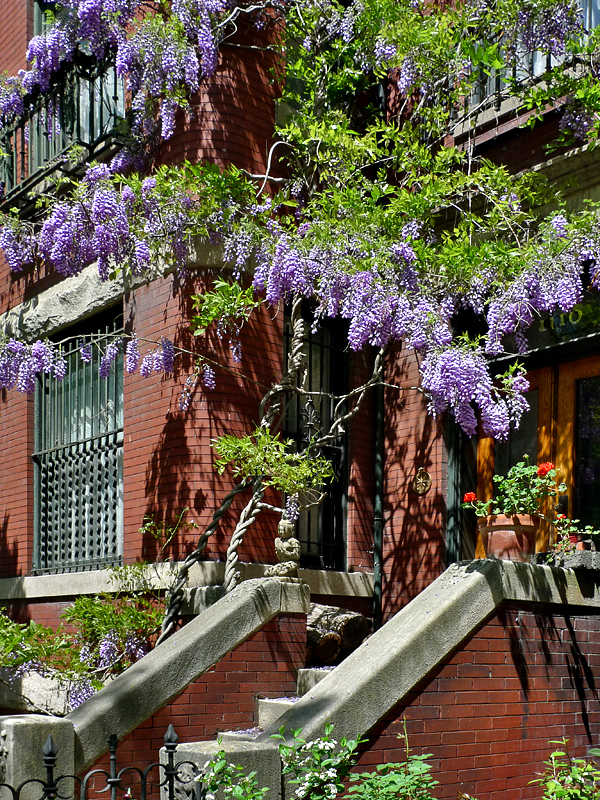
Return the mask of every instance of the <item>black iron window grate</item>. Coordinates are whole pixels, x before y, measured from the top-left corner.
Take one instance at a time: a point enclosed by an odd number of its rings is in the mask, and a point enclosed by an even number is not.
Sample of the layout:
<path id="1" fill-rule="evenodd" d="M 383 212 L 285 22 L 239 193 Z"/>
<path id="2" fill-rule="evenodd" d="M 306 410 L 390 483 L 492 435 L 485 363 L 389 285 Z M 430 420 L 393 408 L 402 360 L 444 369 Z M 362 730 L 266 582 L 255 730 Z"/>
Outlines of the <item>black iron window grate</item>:
<path id="1" fill-rule="evenodd" d="M 33 568 L 35 572 L 77 570 L 120 563 L 122 555 L 122 514 L 123 500 L 122 463 L 123 457 L 122 356 L 117 357 L 107 378 L 99 376 L 99 360 L 110 335 L 108 331 L 74 341 L 63 353 L 68 367 L 62 382 L 49 374 L 39 379 L 36 394 L 36 427 L 34 461 L 35 468 L 36 528 Z M 80 347 L 85 340 L 88 344 L 91 338 L 94 342 L 89 363 L 81 360 Z"/>

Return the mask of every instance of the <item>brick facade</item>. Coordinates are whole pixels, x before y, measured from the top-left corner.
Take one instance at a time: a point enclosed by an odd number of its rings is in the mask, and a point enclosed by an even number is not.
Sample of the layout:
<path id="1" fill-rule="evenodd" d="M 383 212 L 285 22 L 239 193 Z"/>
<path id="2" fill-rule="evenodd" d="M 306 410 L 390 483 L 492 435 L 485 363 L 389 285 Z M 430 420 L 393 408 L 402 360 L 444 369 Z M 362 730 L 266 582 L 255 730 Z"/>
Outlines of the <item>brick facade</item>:
<path id="1" fill-rule="evenodd" d="M 166 706 L 125 738 L 119 746 L 119 763 L 123 766 L 129 763 L 148 763 L 155 761 L 168 725 L 172 723 L 182 743 L 214 739 L 220 731 L 249 729 L 257 725 L 257 701 L 259 697 L 273 698 L 291 695 L 295 692 L 298 669 L 304 666 L 306 642 L 305 615 L 281 614 L 278 618 L 270 622 L 223 659 Z M 99 764 L 105 765 L 108 761 L 106 756 Z"/>
<path id="2" fill-rule="evenodd" d="M 407 700 L 395 708 L 368 734 L 369 742 L 358 763 L 362 767 L 402 760 L 405 749 L 398 737 L 403 731 L 404 717 L 410 745 L 416 754 L 429 753 L 434 776 L 440 783 L 434 794 L 440 798 L 456 798 L 458 790 L 481 800 L 501 797 L 505 800 L 523 800 L 540 796 L 541 788 L 527 785 L 543 768 L 543 763 L 552 747 L 548 742 L 566 737 L 570 739 L 573 755 L 585 756 L 589 746 L 598 746 L 600 734 L 600 703 L 596 679 L 600 665 L 600 616 L 564 616 L 551 609 L 529 612 L 508 608 L 487 622 L 444 664 L 439 666 Z"/>
<path id="3" fill-rule="evenodd" d="M 548 753 L 548 739 L 569 735 L 578 754 L 597 742 L 600 719 L 594 673 L 600 666 L 600 626 L 598 617 L 563 617 L 551 611 L 541 614 L 508 610 L 490 620 L 398 708 L 394 709 L 370 734 L 369 744 L 361 756 L 361 767 L 402 758 L 403 746 L 397 739 L 405 715 L 411 746 L 418 752 L 430 752 L 441 799 L 455 797 L 459 790 L 487 800 L 497 793 L 510 800 L 538 796 L 539 790 L 527 786 Z M 224 345 L 213 332 L 199 344 L 187 331 L 192 295 L 207 286 L 212 275 L 209 269 L 192 269 L 185 284 L 172 274 L 136 289 L 122 299 L 125 329 L 154 342 L 162 335 L 225 364 L 213 393 L 197 388 L 189 413 L 178 412 L 179 395 L 193 360 L 179 360 L 173 377 L 124 376 L 124 562 L 160 558 L 160 545 L 139 531 L 145 515 L 171 523 L 187 505 L 188 517 L 203 527 L 231 483 L 231 475 L 216 476 L 210 440 L 223 433 L 248 433 L 256 421 L 258 400 L 282 370 L 283 309 L 260 310 L 250 321 L 243 335 L 244 371 L 252 380 L 242 380 Z M 421 393 L 416 354 L 398 347 L 387 359 L 383 567 L 384 616 L 389 617 L 435 579 L 446 566 L 447 451 L 444 437 L 446 420 L 429 416 Z M 305 664 L 306 630 L 303 616 L 282 615 L 251 637 L 124 740 L 119 751 L 120 764 L 154 760 L 168 724 L 173 722 L 182 742 L 213 738 L 220 730 L 255 726 L 258 696 L 273 697 L 294 693 L 297 670 Z M 276 84 L 272 84 L 273 57 L 231 47 L 212 81 L 197 99 L 195 118 L 178 117 L 176 134 L 160 148 L 159 161 L 168 164 L 207 159 L 222 166 L 232 164 L 262 174 L 272 141 Z M 31 572 L 33 549 L 33 399 L 13 392 L 0 395 L 0 443 L 4 463 L 0 485 L 0 577 L 24 576 Z M 374 403 L 371 396 L 350 424 L 350 459 L 347 504 L 347 564 L 349 571 L 373 571 Z M 0 70 L 23 67 L 23 54 L 33 26 L 29 0 L 2 0 L 7 23 L 0 31 Z M 41 267 L 38 273 L 14 276 L 0 260 L 0 314 L 62 280 Z M 267 511 L 250 531 L 239 552 L 241 561 L 269 563 L 274 560 L 273 542 L 278 518 Z M 481 151 L 514 167 L 539 157 L 545 134 L 518 135 L 520 146 L 505 153 L 503 137 L 480 143 Z M 7 610 L 17 619 L 57 625 L 69 598 L 33 603 L 12 602 Z M 247 499 L 242 495 L 204 553 L 206 560 L 224 559 L 234 517 Z M 349 368 L 356 383 L 370 375 L 372 352 L 352 355 Z M 186 530 L 179 534 L 168 555 L 179 560 L 193 549 L 197 532 Z M 312 600 L 338 603 L 370 614 L 370 599 L 321 595 Z M 431 475 L 431 488 L 424 494 L 417 494 L 412 483 L 420 467 Z"/>
<path id="4" fill-rule="evenodd" d="M 386 388 L 385 403 L 385 447 L 386 465 L 385 469 L 383 567 L 384 579 L 384 615 L 389 616 L 405 605 L 438 576 L 445 566 L 446 453 L 443 436 L 445 419 L 432 417 L 426 413 L 426 399 L 418 391 L 419 377 L 417 360 L 413 352 L 400 350 L 389 358 L 386 381 L 400 388 Z M 421 467 L 431 475 L 431 487 L 426 494 L 420 495 L 413 489 L 413 481 Z"/>
<path id="5" fill-rule="evenodd" d="M 189 413 L 178 412 L 179 395 L 193 362 L 178 359 L 174 377 L 124 377 L 124 562 L 156 558 L 161 547 L 150 537 L 143 538 L 139 530 L 146 514 L 170 524 L 186 506 L 191 509 L 186 518 L 204 526 L 232 484 L 229 472 L 220 478 L 214 473 L 210 440 L 221 433 L 250 432 L 257 420 L 259 398 L 281 372 L 283 309 L 260 310 L 250 321 L 243 336 L 243 369 L 251 380 L 243 381 L 225 346 L 212 331 L 202 341 L 191 336 L 186 328 L 191 309 L 190 295 L 210 284 L 211 270 L 191 268 L 185 283 L 170 275 L 134 290 L 122 300 L 126 331 L 135 330 L 140 339 L 156 340 L 162 335 L 173 338 L 176 344 L 200 351 L 233 372 L 219 371 L 216 391 L 207 393 L 198 384 Z M 175 134 L 159 148 L 158 163 L 208 160 L 223 166 L 233 164 L 253 172 L 265 172 L 272 137 L 277 89 L 275 54 L 236 46 L 249 36 L 242 23 L 236 38 L 226 44 L 215 75 L 192 101 L 194 112 L 188 119 L 180 112 Z M 0 396 L 2 450 L 11 464 L 11 473 L 0 482 L 0 528 L 5 546 L 0 557 L 0 577 L 26 575 L 31 572 L 34 536 L 32 469 L 34 402 L 13 392 Z M 372 419 L 368 406 L 352 421 L 350 479 L 348 498 L 348 569 L 372 570 Z M 9 0 L 9 25 L 0 30 L 0 70 L 14 71 L 21 66 L 33 23 L 31 0 Z M 0 315 L 63 280 L 44 266 L 27 274 L 12 274 L 0 255 Z M 242 561 L 269 563 L 275 559 L 272 543 L 278 519 L 268 512 L 261 515 L 238 552 Z M 242 508 L 247 498 L 242 495 L 205 551 L 205 559 L 224 559 L 235 512 Z M 195 546 L 196 531 L 181 531 L 168 554 L 174 559 L 181 559 Z M 369 356 L 355 356 L 351 369 L 361 375 L 369 375 Z M 253 44 L 266 44 L 265 35 L 252 28 Z M 265 498 L 278 506 L 280 498 L 272 493 Z"/>

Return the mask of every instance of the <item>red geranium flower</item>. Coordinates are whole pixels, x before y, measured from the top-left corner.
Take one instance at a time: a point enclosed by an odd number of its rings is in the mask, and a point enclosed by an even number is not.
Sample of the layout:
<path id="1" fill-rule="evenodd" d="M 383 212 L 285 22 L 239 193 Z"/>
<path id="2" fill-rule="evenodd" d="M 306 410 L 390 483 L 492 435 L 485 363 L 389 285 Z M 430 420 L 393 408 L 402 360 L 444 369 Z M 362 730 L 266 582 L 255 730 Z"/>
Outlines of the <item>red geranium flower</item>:
<path id="1" fill-rule="evenodd" d="M 476 494 L 473 492 L 466 492 L 463 498 L 463 502 L 467 503 L 470 502 L 475 502 L 477 499 Z"/>
<path id="2" fill-rule="evenodd" d="M 540 465 L 539 464 L 537 471 L 537 475 L 542 477 L 547 475 L 549 471 L 554 470 L 555 466 L 553 462 L 546 462 Z"/>

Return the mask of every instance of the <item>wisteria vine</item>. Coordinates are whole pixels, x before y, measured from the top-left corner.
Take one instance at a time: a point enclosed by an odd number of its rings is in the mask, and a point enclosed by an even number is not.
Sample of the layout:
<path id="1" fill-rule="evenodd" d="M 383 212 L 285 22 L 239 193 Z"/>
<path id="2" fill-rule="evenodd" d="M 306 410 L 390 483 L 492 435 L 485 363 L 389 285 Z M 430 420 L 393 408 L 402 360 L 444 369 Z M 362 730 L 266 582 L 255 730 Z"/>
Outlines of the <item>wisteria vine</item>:
<path id="1" fill-rule="evenodd" d="M 535 115 L 553 89 L 562 88 L 556 104 L 565 106 L 561 134 L 590 139 L 595 135 L 598 115 L 592 90 L 571 91 L 595 78 L 596 32 L 586 32 L 578 6 L 571 0 L 499 0 L 495 9 L 476 1 L 433 12 L 417 1 L 355 0 L 343 7 L 333 0 L 232 6 L 220 0 L 176 0 L 147 9 L 141 0 L 60 0 L 44 34 L 31 41 L 28 53 L 29 69 L 17 77 L 3 79 L 0 91 L 1 124 L 8 125 L 23 111 L 27 96 L 49 90 L 63 66 L 76 58 L 78 47 L 99 60 L 111 56 L 130 93 L 133 132 L 140 142 L 150 139 L 159 119 L 162 139 L 172 136 L 177 108 L 187 108 L 199 84 L 215 72 L 220 43 L 247 12 L 257 27 L 286 21 L 272 41 L 285 55 L 288 81 L 282 86 L 283 100 L 301 111 L 279 125 L 279 167 L 286 177 L 248 176 L 238 170 L 186 164 L 140 175 L 122 155 L 111 164 L 90 164 L 81 179 L 61 180 L 59 194 L 40 197 L 46 216 L 37 224 L 6 214 L 0 229 L 0 244 L 14 273 L 44 264 L 67 277 L 94 262 L 103 281 L 123 272 L 135 279 L 150 278 L 168 266 L 184 276 L 195 236 L 222 248 L 232 284 L 275 307 L 303 296 L 314 304 L 316 323 L 337 315 L 348 321 L 348 346 L 354 350 L 401 341 L 419 354 L 423 387 L 433 414 L 450 409 L 468 435 L 474 434 L 478 414 L 488 434 L 504 439 L 525 408 L 526 380 L 517 369 L 498 381 L 489 361 L 509 349 L 521 354 L 527 347 L 526 331 L 540 315 L 571 311 L 589 287 L 598 288 L 598 226 L 593 208 L 570 216 L 558 208 L 544 222 L 534 209 L 545 200 L 528 178 L 516 180 L 504 170 L 475 159 L 471 150 L 439 146 L 456 128 L 456 107 L 467 107 L 482 72 L 504 69 L 506 91 L 527 94 Z M 30 344 L 7 337 L 0 347 L 0 386 L 31 393 L 39 372 L 63 378 L 66 364 L 59 347 L 41 341 Z M 125 369 L 145 376 L 173 370 L 174 349 L 167 339 L 143 355 L 136 337 L 108 344 L 99 362 L 100 375 L 108 375 L 119 348 L 125 347 Z M 518 73 L 525 54 L 545 53 L 552 66 L 539 99 L 507 76 Z M 367 102 L 357 103 L 384 75 L 404 100 L 396 120 Z M 209 390 L 215 386 L 214 365 L 200 360 L 180 391 L 179 408 L 186 412 L 199 383 Z M 217 306 L 209 321 L 228 334 L 234 361 L 240 361 L 241 324 Z M 457 335 L 467 311 L 483 318 L 482 334 Z M 90 356 L 85 343 L 80 357 Z"/>

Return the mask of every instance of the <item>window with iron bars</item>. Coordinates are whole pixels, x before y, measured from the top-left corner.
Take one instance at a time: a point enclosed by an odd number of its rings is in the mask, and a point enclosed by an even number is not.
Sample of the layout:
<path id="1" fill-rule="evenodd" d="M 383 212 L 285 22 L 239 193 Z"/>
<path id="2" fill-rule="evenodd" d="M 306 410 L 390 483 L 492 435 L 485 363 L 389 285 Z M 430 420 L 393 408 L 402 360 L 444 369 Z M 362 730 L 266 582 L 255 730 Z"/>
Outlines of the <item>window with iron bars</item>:
<path id="1" fill-rule="evenodd" d="M 308 324 L 304 344 L 307 366 L 305 389 L 316 394 L 305 397 L 292 396 L 287 410 L 284 435 L 293 441 L 297 451 L 305 450 L 309 442 L 330 427 L 335 402 L 332 396 L 344 394 L 347 390 L 348 357 L 345 347 L 344 325 L 335 320 L 324 320 L 318 330 L 313 331 Z M 307 568 L 338 570 L 346 570 L 346 518 L 348 475 L 348 456 L 347 437 L 343 436 L 334 444 L 324 448 L 323 453 L 333 464 L 335 477 L 326 488 L 327 494 L 322 504 L 301 511 L 297 526 L 297 537 L 301 544 L 301 566 Z M 284 331 L 284 357 L 286 360 L 290 348 L 292 332 L 290 319 L 286 315 Z M 309 323 L 313 319 L 307 308 L 306 318 Z"/>
<path id="2" fill-rule="evenodd" d="M 38 378 L 35 399 L 35 451 L 33 455 L 35 482 L 35 510 L 34 573 L 84 570 L 122 562 L 123 506 L 123 374 L 121 354 L 115 361 L 107 378 L 99 377 L 99 359 L 109 340 L 122 326 L 122 317 L 112 314 L 92 333 L 88 330 L 69 342 L 63 351 L 68 367 L 62 382 L 47 374 Z M 88 364 L 81 359 L 80 348 L 85 343 L 93 343 L 91 360 Z"/>
<path id="3" fill-rule="evenodd" d="M 3 187 L 3 202 L 24 202 L 28 191 L 58 170 L 64 170 L 66 153 L 74 146 L 83 147 L 89 159 L 103 157 L 115 147 L 115 132 L 125 115 L 125 91 L 123 81 L 117 77 L 114 66 L 110 61 L 99 62 L 93 57 L 80 54 L 73 63 L 65 64 L 48 91 L 30 98 L 25 112 L 14 124 L 4 129 L 0 138 L 0 182 Z M 40 0 L 34 0 L 34 35 L 42 35 L 47 24 L 45 12 L 52 10 L 52 5 Z"/>

